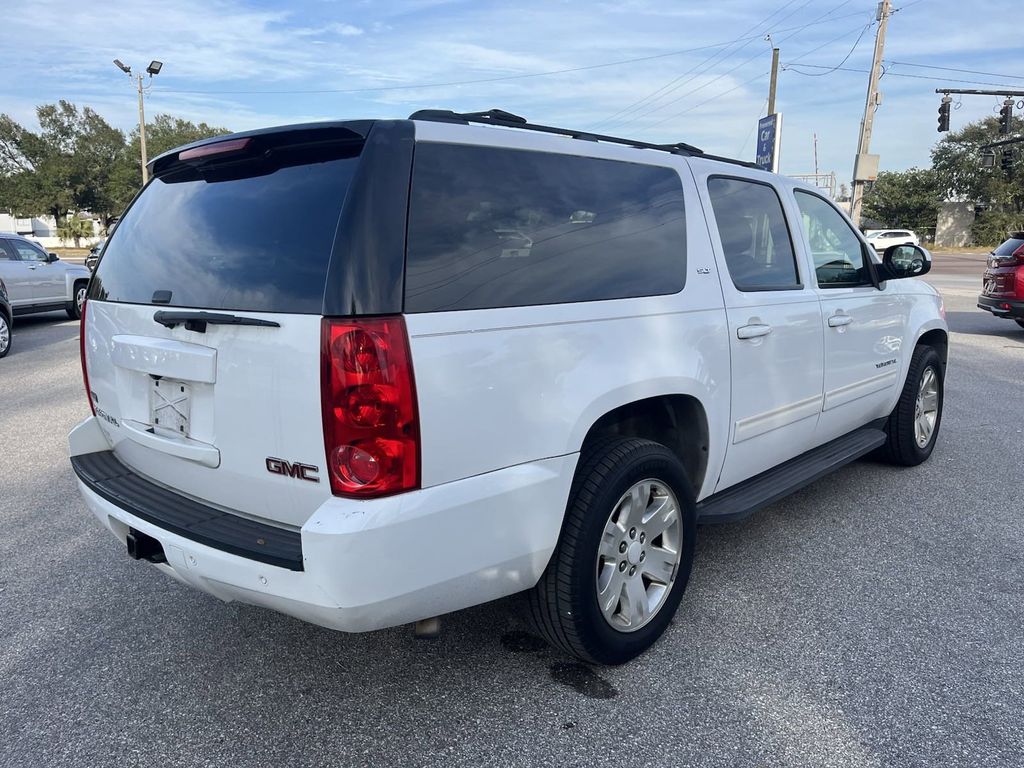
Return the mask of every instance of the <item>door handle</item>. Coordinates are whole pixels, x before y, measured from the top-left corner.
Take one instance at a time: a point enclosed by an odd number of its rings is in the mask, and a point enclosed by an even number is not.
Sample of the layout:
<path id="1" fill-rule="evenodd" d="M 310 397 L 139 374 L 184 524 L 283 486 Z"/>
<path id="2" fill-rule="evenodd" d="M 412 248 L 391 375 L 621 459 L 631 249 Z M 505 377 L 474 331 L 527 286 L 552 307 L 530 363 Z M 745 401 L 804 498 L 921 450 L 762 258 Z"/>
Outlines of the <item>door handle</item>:
<path id="1" fill-rule="evenodd" d="M 767 336 L 773 331 L 772 326 L 765 324 L 750 324 L 737 328 L 737 337 L 740 339 L 752 339 Z"/>
<path id="2" fill-rule="evenodd" d="M 838 314 L 828 317 L 828 323 L 829 327 L 842 327 L 851 324 L 853 320 L 852 316 L 845 314 Z"/>
<path id="3" fill-rule="evenodd" d="M 33 270 L 37 269 L 37 265 L 31 264 L 32 265 L 28 265 L 28 269 Z"/>

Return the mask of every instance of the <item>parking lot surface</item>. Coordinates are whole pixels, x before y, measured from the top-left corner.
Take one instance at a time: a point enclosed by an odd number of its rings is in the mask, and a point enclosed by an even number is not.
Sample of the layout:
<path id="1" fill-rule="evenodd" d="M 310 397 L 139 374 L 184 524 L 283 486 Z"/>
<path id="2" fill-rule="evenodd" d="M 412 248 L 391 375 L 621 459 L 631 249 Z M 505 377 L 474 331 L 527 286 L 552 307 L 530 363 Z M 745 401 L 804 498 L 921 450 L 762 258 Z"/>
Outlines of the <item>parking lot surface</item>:
<path id="1" fill-rule="evenodd" d="M 942 433 L 930 462 L 909 471 L 862 460 L 738 524 L 700 528 L 694 574 L 673 625 L 651 652 L 620 668 L 589 668 L 549 650 L 518 621 L 516 597 L 446 617 L 438 640 L 416 640 L 408 627 L 362 635 L 335 634 L 264 610 L 216 601 L 132 560 L 81 503 L 67 459 L 66 433 L 87 411 L 78 358 L 78 326 L 59 313 L 17 319 L 12 353 L 0 363 L 0 765 L 350 766 L 547 766 L 1008 766 L 1024 761 L 1024 528 L 1021 523 L 1024 470 L 1024 329 L 974 308 L 984 256 L 941 255 L 929 280 L 943 292 L 952 334 Z"/>

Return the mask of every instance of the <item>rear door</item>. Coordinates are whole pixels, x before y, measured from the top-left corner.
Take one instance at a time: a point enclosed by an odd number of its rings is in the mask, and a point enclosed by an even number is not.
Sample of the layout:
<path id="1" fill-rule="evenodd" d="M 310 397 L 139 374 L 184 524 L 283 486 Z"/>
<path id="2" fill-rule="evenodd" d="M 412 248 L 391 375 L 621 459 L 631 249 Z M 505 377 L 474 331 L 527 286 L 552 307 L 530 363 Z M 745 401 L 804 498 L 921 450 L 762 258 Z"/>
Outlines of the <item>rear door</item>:
<path id="1" fill-rule="evenodd" d="M 7 287 L 9 299 L 13 308 L 26 307 L 36 302 L 36 262 L 21 261 L 18 250 L 14 246 L 15 241 L 5 238 L 0 238 L 0 277 Z"/>
<path id="2" fill-rule="evenodd" d="M 890 281 L 880 290 L 874 286 L 865 246 L 848 220 L 831 202 L 813 192 L 797 189 L 793 194 L 801 219 L 801 246 L 814 268 L 814 280 L 821 302 L 824 339 L 824 399 L 816 440 L 819 444 L 840 436 L 888 413 L 896 397 L 904 355 L 912 353 L 913 339 L 906 347 L 909 305 L 897 289 L 896 281 Z"/>
<path id="3" fill-rule="evenodd" d="M 710 218 L 727 312 L 732 371 L 730 443 L 717 489 L 723 489 L 797 456 L 811 447 L 822 400 L 822 333 L 819 300 L 801 272 L 781 200 L 774 187 L 756 178 L 713 175 L 700 184 Z"/>
<path id="4" fill-rule="evenodd" d="M 300 526 L 330 493 L 324 461 L 320 387 L 321 327 L 325 287 L 344 201 L 360 162 L 363 138 L 346 130 L 321 130 L 284 138 L 265 134 L 229 149 L 213 148 L 193 160 L 157 163 L 156 175 L 117 226 L 91 284 L 85 341 L 91 397 L 100 423 L 120 460 L 147 478 L 212 505 L 286 525 Z M 201 312 L 212 313 L 228 324 L 200 319 Z M 280 471 L 304 464 L 302 472 Z"/>

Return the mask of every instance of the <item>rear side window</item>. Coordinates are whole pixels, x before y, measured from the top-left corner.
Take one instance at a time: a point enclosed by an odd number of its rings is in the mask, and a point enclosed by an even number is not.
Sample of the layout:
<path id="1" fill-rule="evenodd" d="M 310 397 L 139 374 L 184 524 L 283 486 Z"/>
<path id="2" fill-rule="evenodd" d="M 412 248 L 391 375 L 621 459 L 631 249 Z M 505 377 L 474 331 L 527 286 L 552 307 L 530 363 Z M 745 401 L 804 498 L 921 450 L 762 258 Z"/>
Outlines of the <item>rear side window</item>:
<path id="1" fill-rule="evenodd" d="M 800 289 L 800 283 L 791 239 L 779 197 L 770 185 L 735 178 L 713 177 L 708 180 L 708 190 L 724 254 L 732 281 L 738 290 L 749 291 Z"/>
<path id="2" fill-rule="evenodd" d="M 685 214 L 681 180 L 673 169 L 621 162 L 530 151 L 420 142 L 416 147 L 409 217 L 405 306 L 408 313 L 565 303 L 668 294 L 682 290 L 685 279 Z"/>
<path id="3" fill-rule="evenodd" d="M 322 311 L 326 277 L 342 205 L 357 164 L 360 143 L 351 141 L 316 145 L 315 149 L 279 147 L 258 154 L 249 161 L 227 162 L 202 168 L 181 166 L 154 179 L 119 222 L 106 247 L 90 292 L 93 299 L 140 304 L 160 303 L 194 308 L 318 314 Z"/>
<path id="4" fill-rule="evenodd" d="M 1018 249 L 1024 246 L 1024 238 L 1019 238 L 1015 237 L 1009 239 L 998 247 L 992 252 L 992 255 L 998 257 L 1004 257 L 1011 256 Z"/>

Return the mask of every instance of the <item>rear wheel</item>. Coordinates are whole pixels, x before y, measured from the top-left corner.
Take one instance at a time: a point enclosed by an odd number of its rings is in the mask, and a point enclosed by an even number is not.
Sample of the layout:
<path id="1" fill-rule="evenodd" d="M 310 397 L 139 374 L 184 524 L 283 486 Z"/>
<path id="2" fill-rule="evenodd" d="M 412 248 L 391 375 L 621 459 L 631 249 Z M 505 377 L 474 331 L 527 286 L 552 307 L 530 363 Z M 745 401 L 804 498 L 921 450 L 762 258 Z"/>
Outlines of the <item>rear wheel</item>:
<path id="1" fill-rule="evenodd" d="M 666 629 L 682 598 L 692 566 L 695 536 L 695 509 L 693 493 L 680 460 L 667 448 L 651 441 L 636 439 L 613 439 L 594 446 L 583 455 L 575 476 L 560 541 L 542 578 L 529 596 L 530 616 L 538 631 L 553 645 L 588 662 L 608 664 L 625 663 L 651 646 Z"/>
<path id="2" fill-rule="evenodd" d="M 71 319 L 80 319 L 82 312 L 82 308 L 85 302 L 86 298 L 88 284 L 84 281 L 75 284 L 74 289 L 74 298 L 72 302 L 67 302 L 65 306 L 66 312 Z"/>
<path id="3" fill-rule="evenodd" d="M 909 466 L 918 465 L 927 459 L 934 448 L 941 422 L 944 391 L 944 373 L 941 359 L 937 351 L 929 346 L 918 346 L 914 351 L 909 371 L 900 398 L 887 423 L 888 440 L 881 450 L 882 456 L 893 463 Z"/>
<path id="4" fill-rule="evenodd" d="M 7 317 L 2 313 L 0 313 L 0 359 L 7 355 L 11 347 L 12 339 L 11 325 Z"/>

